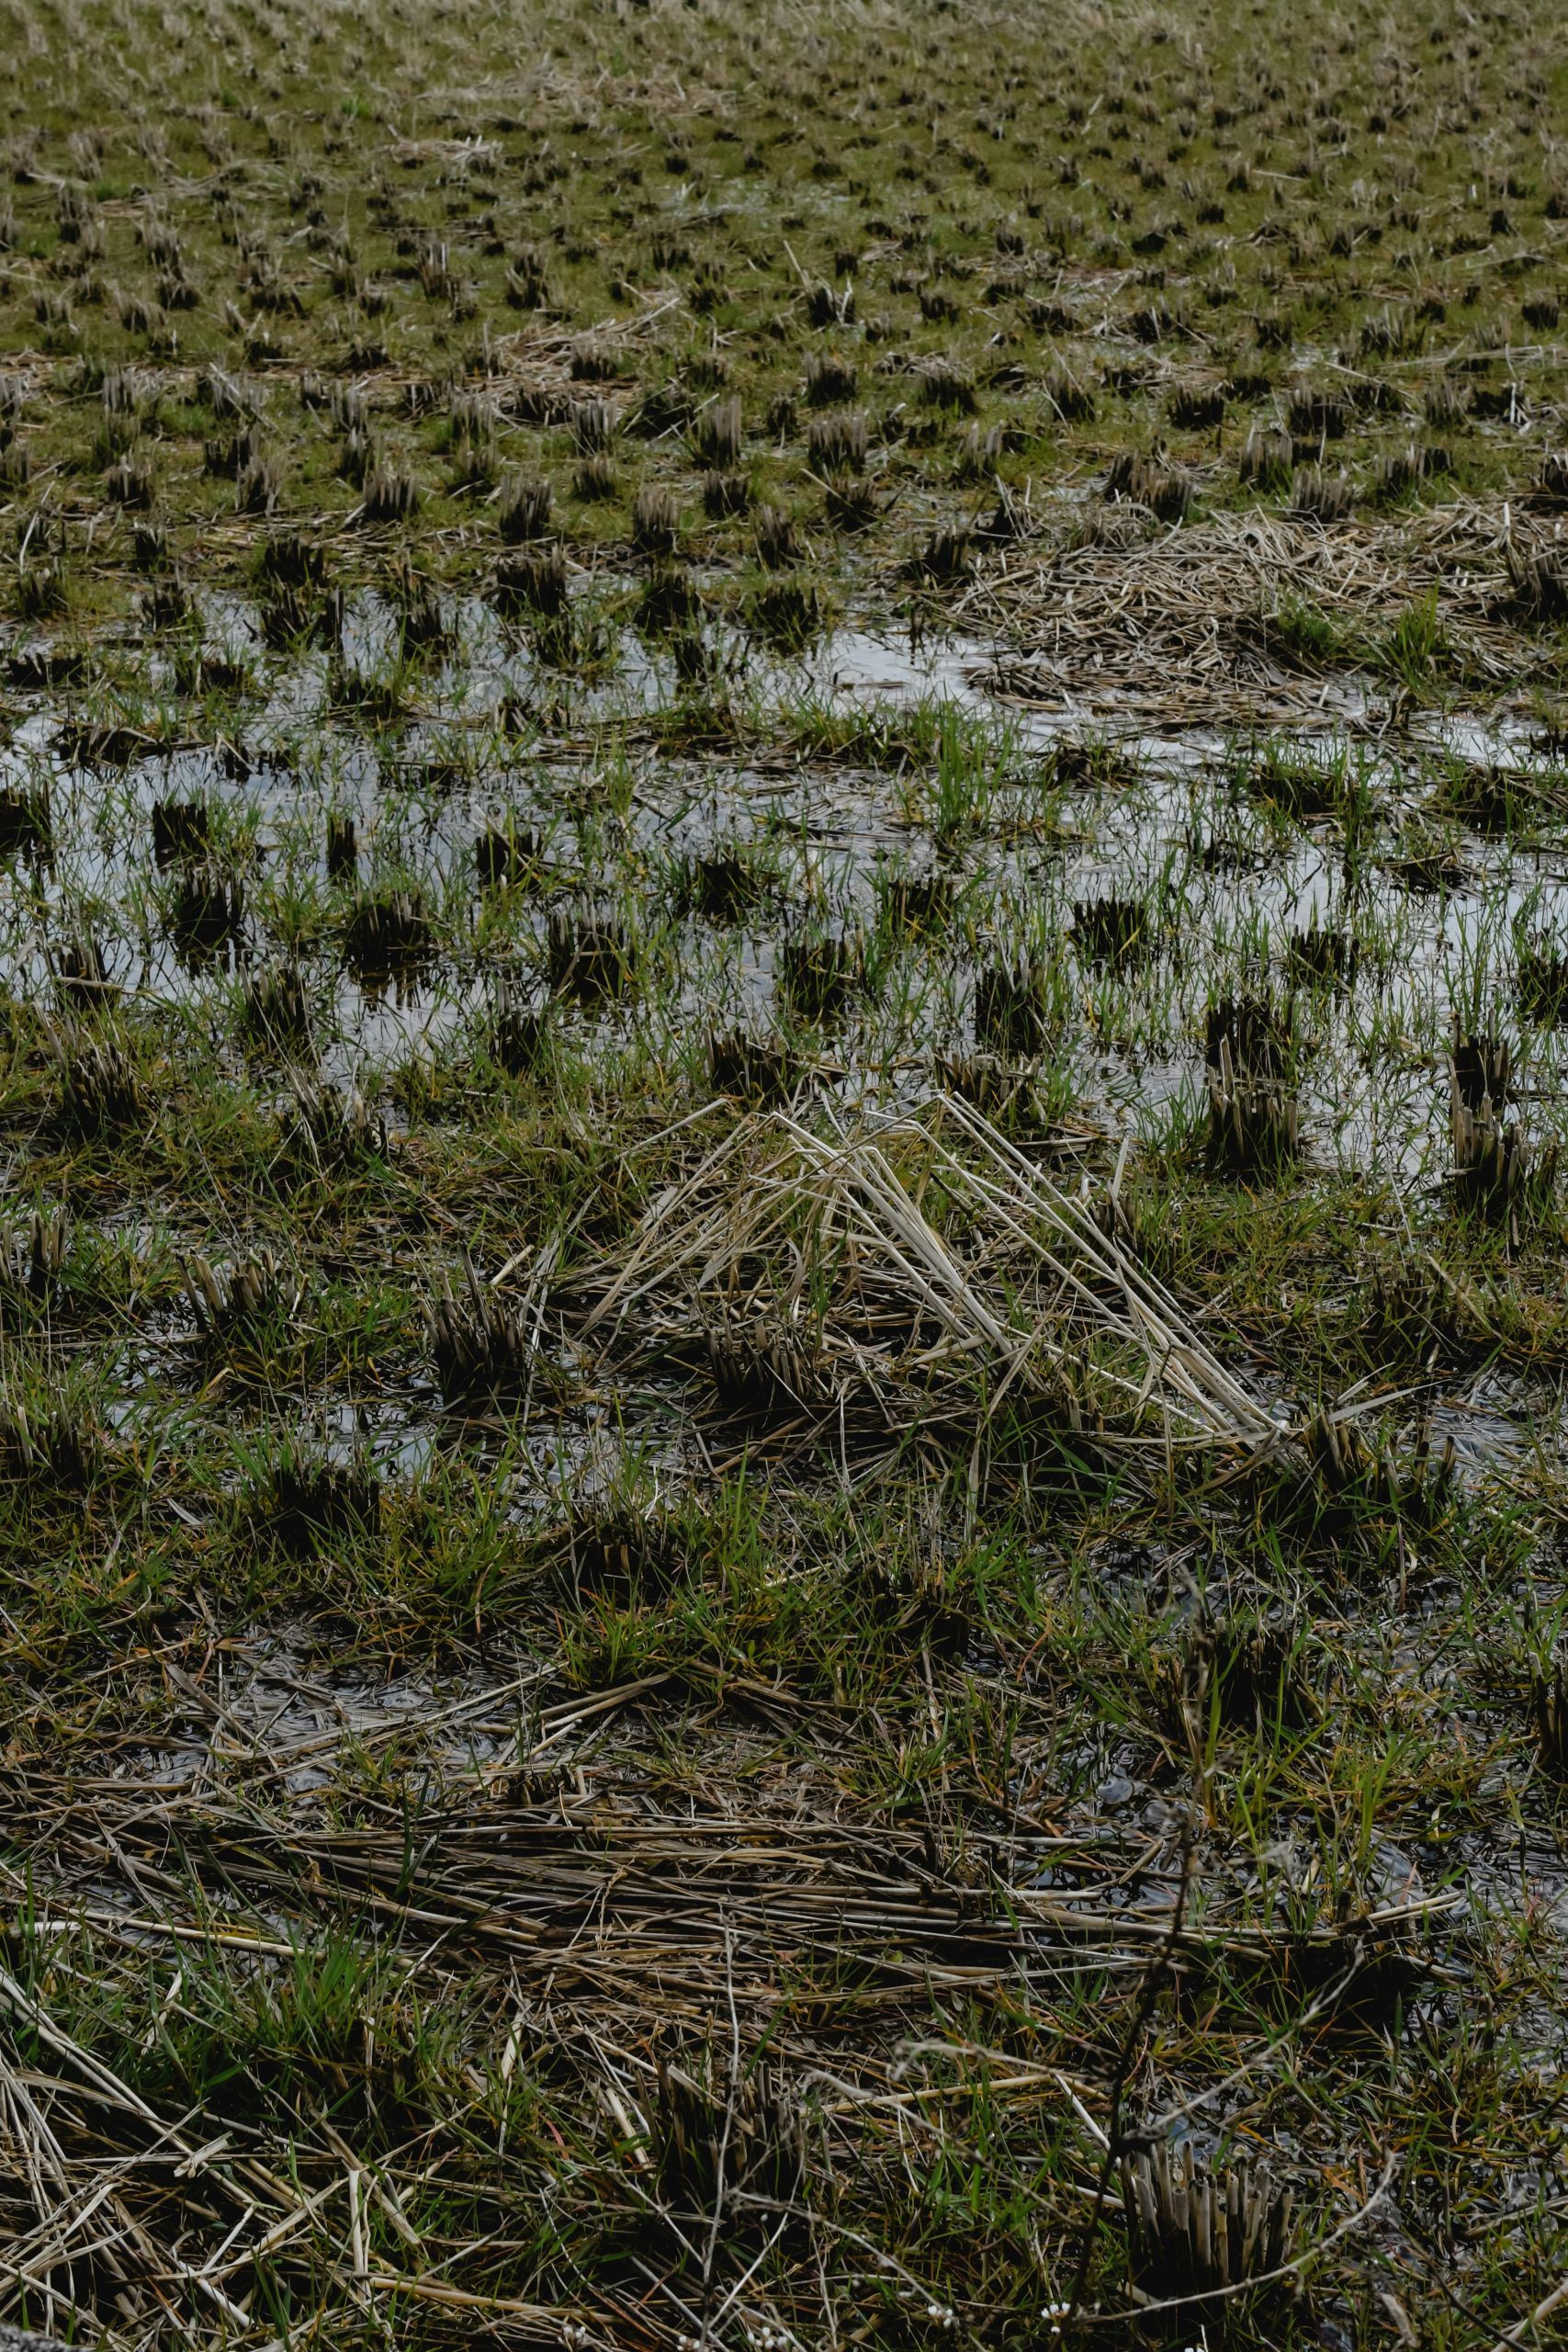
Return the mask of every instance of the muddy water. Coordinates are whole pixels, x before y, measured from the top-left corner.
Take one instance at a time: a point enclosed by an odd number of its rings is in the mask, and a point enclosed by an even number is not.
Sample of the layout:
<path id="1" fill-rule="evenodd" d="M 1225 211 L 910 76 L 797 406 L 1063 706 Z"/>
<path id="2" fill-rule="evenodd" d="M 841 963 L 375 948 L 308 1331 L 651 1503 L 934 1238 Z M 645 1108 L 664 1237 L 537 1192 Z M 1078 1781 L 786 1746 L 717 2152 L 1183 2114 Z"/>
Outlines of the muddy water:
<path id="1" fill-rule="evenodd" d="M 862 1005 L 831 1046 L 862 1083 L 919 1044 L 961 1052 L 973 1043 L 976 967 L 1066 958 L 1063 1035 L 1074 1092 L 1109 1125 L 1160 1133 L 1196 1109 L 1202 1008 L 1213 996 L 1289 978 L 1292 934 L 1338 930 L 1356 944 L 1350 984 L 1307 989 L 1303 1122 L 1310 1158 L 1424 1184 L 1438 1180 L 1447 1148 L 1442 1051 L 1451 1005 L 1505 1010 L 1517 930 L 1568 940 L 1564 852 L 1553 840 L 1522 852 L 1442 816 L 1453 775 L 1499 761 L 1550 796 L 1556 774 L 1518 724 L 1455 718 L 1396 738 L 1372 726 L 1270 749 L 1355 773 L 1372 811 L 1355 861 L 1332 815 L 1290 821 L 1246 782 L 1256 750 L 1198 734 L 1082 731 L 998 698 L 995 648 L 849 628 L 791 661 L 709 631 L 706 688 L 746 712 L 746 741 L 798 741 L 804 715 L 873 715 L 948 704 L 995 738 L 1006 778 L 950 825 L 933 768 L 657 751 L 650 722 L 682 708 L 682 682 L 669 649 L 600 621 L 585 683 L 545 671 L 481 603 L 451 611 L 454 650 L 423 666 L 395 739 L 344 715 L 322 652 L 284 664 L 264 654 L 253 615 L 231 601 L 206 612 L 207 650 L 252 672 L 258 704 L 237 745 L 192 742 L 109 766 L 75 764 L 60 734 L 81 695 L 24 695 L 0 784 L 50 808 L 52 855 L 12 858 L 0 898 L 0 946 L 13 987 L 39 994 L 64 936 L 90 930 L 115 986 L 197 1012 L 300 940 L 324 1073 L 373 1086 L 389 1064 L 450 1047 L 485 1023 L 498 967 L 521 1001 L 545 1002 L 550 910 L 604 910 L 660 943 L 659 985 L 637 1000 L 557 1007 L 573 1051 L 618 1051 L 634 1031 L 668 1050 L 709 1022 L 767 1027 L 780 1009 L 780 942 L 796 929 L 852 935 L 874 930 L 893 873 L 940 876 L 954 910 L 945 931 L 908 941 L 894 964 L 916 996 L 892 1015 Z M 243 919 L 197 954 L 176 935 L 180 873 L 150 854 L 155 803 L 207 807 L 216 849 L 247 876 Z M 354 888 L 414 889 L 434 921 L 432 948 L 394 973 L 355 971 L 341 946 Z M 537 839 L 534 886 L 487 915 L 474 876 L 475 832 L 496 821 Z M 350 606 L 339 671 L 373 683 L 396 672 L 399 620 L 385 600 L 367 594 Z M 755 903 L 714 918 L 679 910 L 681 875 L 715 855 L 754 864 L 767 884 Z M 1147 950 L 1109 967 L 1073 938 L 1082 910 L 1108 898 L 1142 901 Z M 1066 789 L 1052 784 L 1048 755 L 1064 738 L 1115 752 Z M 328 884 L 327 816 L 354 822 L 354 874 Z M 1549 1030 L 1530 1041 L 1538 1102 L 1557 1089 L 1558 1044 Z M 501 715 L 563 703 L 541 731 L 509 737 Z M 1436 844 L 1436 887 L 1416 888 L 1400 854 Z"/>

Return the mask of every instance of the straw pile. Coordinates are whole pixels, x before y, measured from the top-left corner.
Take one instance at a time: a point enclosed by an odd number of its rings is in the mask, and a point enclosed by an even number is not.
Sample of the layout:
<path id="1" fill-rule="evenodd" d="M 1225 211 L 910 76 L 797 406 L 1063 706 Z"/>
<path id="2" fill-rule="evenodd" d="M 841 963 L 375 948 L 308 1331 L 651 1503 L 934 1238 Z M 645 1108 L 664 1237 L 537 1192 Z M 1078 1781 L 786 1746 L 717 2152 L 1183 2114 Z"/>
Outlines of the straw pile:
<path id="1" fill-rule="evenodd" d="M 825 1113 L 818 1125 L 793 1110 L 748 1114 L 682 1182 L 653 1203 L 591 1308 L 586 1326 L 606 1347 L 633 1345 L 646 1356 L 706 1360 L 721 1401 L 868 1431 L 993 1423 L 1005 1400 L 1054 1416 L 1065 1430 L 1129 1447 L 1269 1447 L 1279 1428 L 1193 1333 L 1176 1301 L 1103 1227 L 1088 1192 L 1067 1193 L 970 1105 L 945 1092 L 916 1111 L 845 1125 Z"/>

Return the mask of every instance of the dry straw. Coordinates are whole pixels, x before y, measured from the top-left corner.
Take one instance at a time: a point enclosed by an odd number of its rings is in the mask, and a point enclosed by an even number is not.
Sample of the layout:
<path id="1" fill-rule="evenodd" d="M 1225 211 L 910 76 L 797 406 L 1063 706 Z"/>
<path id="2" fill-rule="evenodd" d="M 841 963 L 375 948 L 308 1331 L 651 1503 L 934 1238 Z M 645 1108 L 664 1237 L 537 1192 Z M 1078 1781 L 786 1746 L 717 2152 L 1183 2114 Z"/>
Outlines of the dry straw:
<path id="1" fill-rule="evenodd" d="M 688 1178 L 652 1204 L 587 1317 L 605 1340 L 636 1329 L 657 1347 L 707 1346 L 716 1325 L 733 1351 L 739 1333 L 768 1361 L 787 1336 L 791 1362 L 815 1361 L 817 1399 L 898 1429 L 935 1411 L 990 1419 L 1010 1395 L 1043 1400 L 1104 1442 L 1168 1452 L 1172 1446 L 1268 1449 L 1280 1427 L 1195 1334 L 1170 1294 L 1099 1222 L 1089 1198 L 1066 1191 L 971 1106 L 945 1092 L 908 1114 L 814 1124 L 794 1110 L 747 1114 Z"/>

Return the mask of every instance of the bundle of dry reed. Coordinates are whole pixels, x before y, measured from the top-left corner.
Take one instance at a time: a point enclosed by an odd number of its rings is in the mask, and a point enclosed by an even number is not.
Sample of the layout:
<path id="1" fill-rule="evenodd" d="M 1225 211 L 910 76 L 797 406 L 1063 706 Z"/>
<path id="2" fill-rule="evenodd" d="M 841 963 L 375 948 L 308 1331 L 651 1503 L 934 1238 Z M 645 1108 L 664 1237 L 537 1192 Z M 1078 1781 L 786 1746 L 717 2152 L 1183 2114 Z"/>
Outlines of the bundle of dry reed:
<path id="1" fill-rule="evenodd" d="M 843 1124 L 827 1113 L 817 1125 L 795 1110 L 747 1114 L 679 1187 L 655 1200 L 591 1306 L 586 1327 L 607 1343 L 637 1332 L 645 1348 L 703 1352 L 729 1374 L 744 1351 L 802 1409 L 872 1417 L 895 1429 L 938 1412 L 990 1421 L 1009 1396 L 1034 1397 L 1103 1442 L 1168 1451 L 1175 1445 L 1264 1450 L 1279 1438 L 1279 1425 L 1191 1330 L 1179 1304 L 1122 1242 L 1107 1234 L 1088 1194 L 1067 1193 L 972 1106 L 945 1092 L 916 1111 Z"/>

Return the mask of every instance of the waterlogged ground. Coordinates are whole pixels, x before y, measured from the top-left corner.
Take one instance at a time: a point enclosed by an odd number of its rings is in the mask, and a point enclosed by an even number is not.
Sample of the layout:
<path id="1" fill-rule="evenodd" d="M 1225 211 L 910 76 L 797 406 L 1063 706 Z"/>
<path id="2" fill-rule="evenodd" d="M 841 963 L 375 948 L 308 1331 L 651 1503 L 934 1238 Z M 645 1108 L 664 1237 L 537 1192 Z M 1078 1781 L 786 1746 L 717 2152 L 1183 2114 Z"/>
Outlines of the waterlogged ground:
<path id="1" fill-rule="evenodd" d="M 0 282 L 0 2317 L 106 2348 L 547 2343 L 604 2352 L 846 2352 L 850 2346 L 1545 2346 L 1564 2306 L 1564 1868 L 1568 873 L 1562 28 L 1540 12 L 1013 15 L 649 8 L 488 18 L 454 1 L 424 11 L 16 9 L 6 22 Z"/>
<path id="2" fill-rule="evenodd" d="M 95 953 L 105 988 L 171 1008 L 243 1004 L 283 971 L 299 975 L 310 1058 L 344 1084 L 479 1034 L 501 987 L 582 1056 L 613 1055 L 627 1035 L 670 1057 L 716 1028 L 788 1025 L 778 947 L 797 937 L 872 957 L 836 1010 L 846 1073 L 875 1092 L 916 1048 L 962 1056 L 995 1044 L 976 1009 L 976 975 L 1002 966 L 1053 973 L 1041 1018 L 1064 1099 L 1086 1100 L 1113 1132 L 1159 1136 L 1191 1101 L 1204 1007 L 1263 984 L 1304 996 L 1303 1133 L 1312 1163 L 1428 1186 L 1447 1170 L 1450 1019 L 1520 1013 L 1543 1106 L 1530 1125 L 1551 1142 L 1560 967 L 1568 968 L 1555 820 L 1568 810 L 1568 770 L 1541 728 L 1461 711 L 1395 716 L 1369 698 L 1350 724 L 1254 735 L 1077 728 L 998 697 L 994 645 L 844 630 L 792 662 L 716 632 L 690 694 L 665 646 L 592 622 L 593 683 L 552 676 L 482 605 L 456 603 L 441 619 L 446 646 L 409 679 L 398 612 L 368 594 L 346 616 L 343 652 L 360 696 L 394 673 L 408 705 L 396 729 L 367 733 L 325 658 L 267 662 L 242 607 L 215 611 L 202 645 L 254 670 L 255 698 L 217 741 L 170 722 L 154 664 L 136 718 L 108 686 L 22 697 L 0 775 L 11 816 L 8 953 L 17 992 L 42 989 L 71 945 Z M 601 917 L 625 940 L 626 983 L 586 1007 L 551 984 L 550 932 Z M 363 910 L 402 906 L 408 937 L 367 944 Z"/>
<path id="3" fill-rule="evenodd" d="M 604 1853 L 693 1837 L 629 1792 L 661 1784 L 672 1737 L 728 1792 L 768 1786 L 791 1754 L 792 1812 L 952 1804 L 945 1689 L 1006 1744 L 947 1868 L 1009 1892 L 1010 1951 L 953 1981 L 1033 2013 L 1039 1983 L 1138 1986 L 1200 1853 L 1203 1967 L 1286 1973 L 1256 2057 L 1238 2021 L 1164 2061 L 1168 2130 L 1215 2165 L 1272 2109 L 1272 2162 L 1307 2178 L 1329 2145 L 1296 2092 L 1294 2045 L 1351 2003 L 1350 2081 L 1380 2048 L 1416 2081 L 1508 1952 L 1508 2041 L 1484 2063 L 1534 2106 L 1562 2062 L 1551 1984 L 1562 1878 L 1551 1781 L 1529 1758 L 1532 1660 L 1550 1655 L 1562 1442 L 1552 1190 L 1495 1218 L 1454 1215 L 1453 1024 L 1507 1035 L 1511 1105 L 1538 1170 L 1559 1141 L 1561 764 L 1539 727 L 1493 711 L 1406 710 L 1365 692 L 1296 734 L 1076 725 L 1008 697 L 1005 646 L 888 621 L 834 632 L 792 656 L 715 630 L 694 675 L 660 639 L 582 612 L 587 675 L 547 666 L 532 637 L 470 598 L 443 606 L 438 643 L 411 650 L 399 609 L 370 590 L 348 603 L 339 651 L 276 656 L 235 599 L 202 615 L 197 655 L 234 665 L 220 728 L 182 709 L 166 658 L 109 638 L 68 684 L 19 685 L 3 774 L 14 1188 L 7 1318 L 19 1705 L 14 1792 L 51 1879 L 43 1948 L 155 1953 L 160 1934 L 199 1935 L 205 2000 L 252 1999 L 231 1970 L 281 1966 L 301 1929 L 278 1871 L 376 1868 L 355 1817 L 420 1816 L 420 1914 L 450 1948 L 459 1823 Z M 796 1413 L 782 1435 L 681 1379 L 597 1353 L 531 1272 L 563 1215 L 614 1221 L 619 1141 L 670 1169 L 741 1116 L 758 1082 L 849 1119 L 969 1089 L 1070 1184 L 1114 1188 L 1124 1233 L 1288 1430 L 1334 1404 L 1386 1463 L 1309 1500 L 1285 1468 L 1253 1496 L 1165 1502 L 997 1454 L 948 1531 L 927 1470 L 901 1498 L 897 1454 L 820 1460 Z M 1216 1163 L 1207 1089 L 1212 1009 L 1252 998 L 1288 1011 L 1296 1152 L 1252 1171 Z M 854 1689 L 914 1645 L 929 1747 L 854 1766 L 802 1724 L 855 1722 Z M 430 1316 L 471 1268 L 533 1315 L 529 1363 L 455 1373 Z M 532 1928 L 578 1957 L 665 1931 L 642 1895 L 609 1944 L 608 1882 L 574 1863 Z M 748 1915 L 711 1826 L 687 1858 L 716 1923 Z M 1419 2256 L 1390 2195 L 1354 2257 L 1395 2278 Z M 109 1042 L 130 1071 L 119 1106 L 85 1111 L 74 1068 Z M 1551 2201 L 1541 2159 L 1500 2192 L 1517 2230 Z M 115 1570 L 129 1525 L 163 1562 L 143 1599 Z M 262 1883 L 239 1824 L 266 1818 L 285 1836 Z M 536 1917 L 527 1877 L 484 1894 L 488 1917 Z M 49 639 L 17 636 L 12 678 L 47 676 Z M 176 1901 L 171 1851 L 206 1856 Z M 1345 1776 L 1326 1822 L 1308 1792 Z M 26 1760 L 69 1758 L 52 1788 Z"/>

